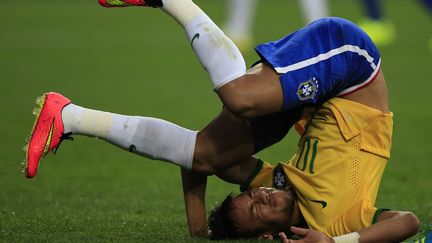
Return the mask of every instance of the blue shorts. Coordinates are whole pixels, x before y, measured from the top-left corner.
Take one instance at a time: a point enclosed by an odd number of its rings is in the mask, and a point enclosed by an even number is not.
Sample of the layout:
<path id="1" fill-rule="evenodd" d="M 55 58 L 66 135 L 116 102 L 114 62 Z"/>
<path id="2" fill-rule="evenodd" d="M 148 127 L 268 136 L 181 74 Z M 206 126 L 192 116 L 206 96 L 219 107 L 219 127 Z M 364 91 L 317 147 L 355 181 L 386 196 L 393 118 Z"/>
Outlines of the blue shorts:
<path id="1" fill-rule="evenodd" d="M 341 18 L 330 17 L 318 20 L 303 28 L 279 40 L 258 45 L 255 49 L 263 61 L 268 62 L 280 76 L 284 96 L 283 111 L 299 106 L 319 104 L 333 97 L 346 95 L 367 85 L 373 80 L 380 68 L 380 55 L 376 47 L 368 35 L 353 23 Z"/>

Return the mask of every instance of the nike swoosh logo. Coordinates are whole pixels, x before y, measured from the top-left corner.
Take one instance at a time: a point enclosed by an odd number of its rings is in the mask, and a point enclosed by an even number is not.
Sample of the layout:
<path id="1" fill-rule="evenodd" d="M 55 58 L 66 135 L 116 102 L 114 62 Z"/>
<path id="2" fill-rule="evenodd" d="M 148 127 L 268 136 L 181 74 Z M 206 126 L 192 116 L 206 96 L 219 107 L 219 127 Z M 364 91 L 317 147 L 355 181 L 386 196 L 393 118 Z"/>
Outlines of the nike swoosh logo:
<path id="1" fill-rule="evenodd" d="M 136 149 L 137 151 L 135 144 L 134 146 L 133 144 L 129 146 L 129 152 L 133 152 L 132 153 L 136 152 Z"/>
<path id="2" fill-rule="evenodd" d="M 191 47 L 192 45 L 195 40 L 195 39 L 199 39 L 200 35 L 200 33 L 196 33 L 193 37 L 191 41 Z"/>
<path id="3" fill-rule="evenodd" d="M 54 120 L 53 118 L 49 133 L 47 139 L 44 149 L 43 154 L 44 156 L 47 153 L 50 146 L 52 140 L 52 136 L 54 128 Z"/>
<path id="4" fill-rule="evenodd" d="M 312 202 L 319 203 L 320 205 L 321 203 L 322 209 L 326 207 L 327 206 L 327 202 L 325 201 L 320 200 L 316 200 L 306 199 Z"/>

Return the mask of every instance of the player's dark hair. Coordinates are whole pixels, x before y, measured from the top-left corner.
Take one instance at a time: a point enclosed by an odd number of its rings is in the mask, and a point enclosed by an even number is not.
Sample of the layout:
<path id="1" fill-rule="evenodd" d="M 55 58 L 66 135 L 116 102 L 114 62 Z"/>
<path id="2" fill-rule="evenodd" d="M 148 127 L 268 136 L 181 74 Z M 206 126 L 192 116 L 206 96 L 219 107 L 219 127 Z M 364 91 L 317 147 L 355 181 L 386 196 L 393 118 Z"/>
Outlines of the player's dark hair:
<path id="1" fill-rule="evenodd" d="M 236 209 L 233 204 L 233 195 L 231 192 L 224 200 L 224 201 L 216 206 L 212 209 L 208 218 L 208 226 L 210 233 L 210 240 L 229 239 L 248 238 L 253 237 L 257 237 L 261 231 L 259 230 L 251 232 L 244 231 L 244 230 L 238 227 L 238 225 L 234 219 L 233 214 L 234 210 Z"/>
<path id="2" fill-rule="evenodd" d="M 234 238 L 235 232 L 233 229 L 235 224 L 232 221 L 231 214 L 233 210 L 232 199 L 233 199 L 233 195 L 231 192 L 222 202 L 217 205 L 212 209 L 208 218 L 208 226 L 211 240 L 215 240 L 227 238 Z"/>

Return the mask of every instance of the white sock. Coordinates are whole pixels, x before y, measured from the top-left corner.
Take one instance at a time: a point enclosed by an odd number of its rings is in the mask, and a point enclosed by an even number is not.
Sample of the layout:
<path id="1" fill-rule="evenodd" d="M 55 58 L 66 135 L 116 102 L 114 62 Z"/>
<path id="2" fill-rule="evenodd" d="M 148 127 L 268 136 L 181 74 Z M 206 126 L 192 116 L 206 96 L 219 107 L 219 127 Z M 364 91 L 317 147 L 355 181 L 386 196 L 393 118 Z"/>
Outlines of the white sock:
<path id="1" fill-rule="evenodd" d="M 318 19 L 329 16 L 327 0 L 299 0 L 301 6 L 303 10 L 305 18 L 308 24 Z"/>
<path id="2" fill-rule="evenodd" d="M 227 83 L 245 74 L 246 72 L 246 66 L 243 57 L 237 47 L 201 9 L 190 0 L 163 0 L 163 5 L 162 9 L 174 18 L 184 27 L 189 40 L 204 69 L 208 71 L 215 91 Z"/>
<path id="3" fill-rule="evenodd" d="M 225 31 L 231 36 L 240 37 L 251 36 L 251 28 L 256 10 L 257 0 L 230 0 L 228 7 L 228 19 Z"/>
<path id="4" fill-rule="evenodd" d="M 74 134 L 100 138 L 131 152 L 153 159 L 161 160 L 173 163 L 188 169 L 192 168 L 193 157 L 197 132 L 183 128 L 170 122 L 155 118 L 132 116 L 127 116 L 83 108 L 70 103 L 62 110 L 62 118 L 64 125 L 65 133 L 70 132 Z"/>

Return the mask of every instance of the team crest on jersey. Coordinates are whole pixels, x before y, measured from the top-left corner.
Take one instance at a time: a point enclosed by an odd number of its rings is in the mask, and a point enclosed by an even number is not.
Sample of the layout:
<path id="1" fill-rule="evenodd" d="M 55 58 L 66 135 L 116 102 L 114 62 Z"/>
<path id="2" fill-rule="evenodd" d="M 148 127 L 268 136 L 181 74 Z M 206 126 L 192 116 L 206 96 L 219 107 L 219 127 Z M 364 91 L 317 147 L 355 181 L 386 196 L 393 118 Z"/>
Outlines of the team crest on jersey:
<path id="1" fill-rule="evenodd" d="M 297 95 L 300 100 L 302 100 L 313 99 L 316 95 L 317 94 L 319 85 L 318 86 L 318 81 L 315 76 L 310 79 L 302 83 L 298 86 Z"/>
<path id="2" fill-rule="evenodd" d="M 287 182 L 287 178 L 284 171 L 282 166 L 280 164 L 276 166 L 273 172 L 273 188 L 280 189 L 286 189 L 288 186 Z"/>

